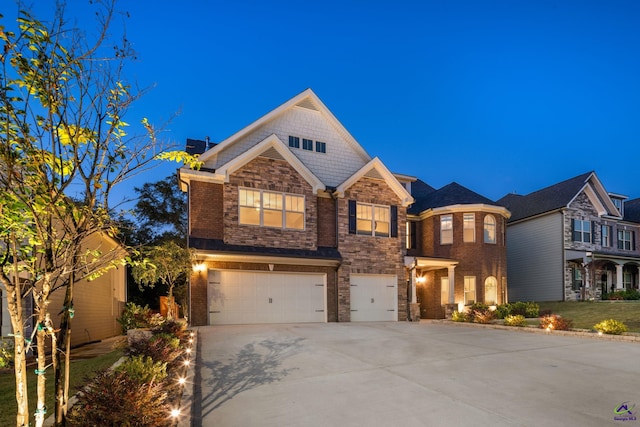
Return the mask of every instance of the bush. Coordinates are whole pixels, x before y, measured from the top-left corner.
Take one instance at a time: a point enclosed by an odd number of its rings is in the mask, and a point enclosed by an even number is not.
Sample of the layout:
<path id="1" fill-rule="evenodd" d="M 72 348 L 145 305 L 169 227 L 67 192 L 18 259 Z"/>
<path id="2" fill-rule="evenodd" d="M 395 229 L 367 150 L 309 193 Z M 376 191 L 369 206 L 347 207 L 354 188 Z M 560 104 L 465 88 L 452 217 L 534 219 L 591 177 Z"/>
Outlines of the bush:
<path id="1" fill-rule="evenodd" d="M 162 383 L 153 382 L 142 385 L 135 379 L 128 376 L 127 372 L 121 371 L 116 372 L 106 370 L 98 373 L 93 379 L 87 380 L 89 385 L 79 393 L 77 403 L 72 406 L 67 415 L 67 426 L 168 426 L 172 424 L 168 416 L 170 410 L 167 403 L 167 395 L 163 390 Z"/>
<path id="2" fill-rule="evenodd" d="M 473 303 L 469 308 L 469 313 L 470 321 L 475 323 L 479 323 L 486 324 L 491 322 L 495 317 L 493 312 L 487 304 L 481 303 Z"/>
<path id="3" fill-rule="evenodd" d="M 596 324 L 593 328 L 599 332 L 606 334 L 616 335 L 620 335 L 624 333 L 628 330 L 626 325 L 622 322 L 618 321 L 614 319 L 608 319 L 600 322 Z"/>
<path id="4" fill-rule="evenodd" d="M 496 317 L 502 319 L 509 315 L 521 315 L 528 318 L 534 318 L 539 316 L 539 305 L 534 302 L 519 302 L 501 304 L 496 307 Z"/>
<path id="5" fill-rule="evenodd" d="M 182 354 L 182 350 L 180 348 L 180 340 L 176 337 L 170 334 L 162 333 L 156 333 L 147 340 L 142 340 L 134 342 L 129 349 L 129 356 L 144 356 L 149 357 L 154 361 L 166 362 L 172 368 L 176 362 L 178 357 Z"/>
<path id="6" fill-rule="evenodd" d="M 456 322 L 469 322 L 470 320 L 469 316 L 465 313 L 464 312 L 454 311 L 452 314 L 452 320 Z"/>
<path id="7" fill-rule="evenodd" d="M 3 337 L 0 341 L 0 369 L 4 368 L 8 368 L 13 366 L 14 354 L 14 345 L 12 340 L 5 340 Z"/>
<path id="8" fill-rule="evenodd" d="M 504 325 L 507 326 L 525 327 L 527 324 L 525 317 L 522 315 L 507 315 L 504 319 Z"/>
<path id="9" fill-rule="evenodd" d="M 563 318 L 559 315 L 552 314 L 545 316 L 540 317 L 540 328 L 544 329 L 553 330 L 570 330 L 572 327 L 572 320 Z"/>
<path id="10" fill-rule="evenodd" d="M 508 303 L 504 303 L 506 304 L 501 304 L 496 306 L 495 314 L 496 318 L 500 319 L 504 319 L 507 316 L 511 314 L 511 305 Z"/>
<path id="11" fill-rule="evenodd" d="M 140 384 L 145 384 L 161 382 L 167 377 L 167 362 L 155 361 L 150 356 L 136 355 L 128 358 L 120 365 L 116 369 L 116 371 L 126 373 L 128 377 Z"/>
<path id="12" fill-rule="evenodd" d="M 640 300 L 640 291 L 633 289 L 628 290 L 622 290 L 609 293 L 603 295 L 603 300 Z"/>
<path id="13" fill-rule="evenodd" d="M 125 305 L 121 317 L 116 320 L 121 324 L 124 335 L 129 329 L 147 328 L 156 327 L 164 323 L 164 318 L 159 314 L 152 312 L 150 308 L 147 306 L 142 307 L 132 302 L 130 302 Z"/>

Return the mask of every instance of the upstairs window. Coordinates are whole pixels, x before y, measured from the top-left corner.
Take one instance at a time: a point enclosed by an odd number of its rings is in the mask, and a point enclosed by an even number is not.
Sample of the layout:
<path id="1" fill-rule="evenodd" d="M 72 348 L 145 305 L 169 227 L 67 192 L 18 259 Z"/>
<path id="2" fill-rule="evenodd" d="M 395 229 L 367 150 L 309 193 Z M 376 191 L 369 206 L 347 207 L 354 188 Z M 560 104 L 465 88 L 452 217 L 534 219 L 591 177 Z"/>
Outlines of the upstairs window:
<path id="1" fill-rule="evenodd" d="M 326 153 L 326 143 L 324 142 L 316 141 L 316 152 L 322 153 Z"/>
<path id="2" fill-rule="evenodd" d="M 348 209 L 349 207 L 349 233 L 354 234 L 381 237 L 397 237 L 397 206 L 390 206 L 361 203 L 349 199 Z"/>
<path id="3" fill-rule="evenodd" d="M 304 139 L 303 137 L 303 143 L 302 148 L 305 150 L 313 151 L 313 141 L 309 139 Z"/>
<path id="4" fill-rule="evenodd" d="M 242 225 L 255 225 L 267 227 L 299 230 L 303 230 L 305 225 L 304 215 L 305 209 L 305 200 L 304 196 L 285 193 L 239 188 L 239 223 Z"/>
<path id="5" fill-rule="evenodd" d="M 484 242 L 494 244 L 496 243 L 496 221 L 494 215 L 486 215 L 484 219 Z"/>
<path id="6" fill-rule="evenodd" d="M 416 233 L 416 229 L 417 223 L 413 221 L 407 221 L 406 224 L 406 249 L 413 249 L 417 248 Z"/>
<path id="7" fill-rule="evenodd" d="M 622 199 L 616 198 L 612 198 L 612 201 L 615 206 L 618 210 L 621 216 L 624 216 L 624 203 Z"/>
<path id="8" fill-rule="evenodd" d="M 475 214 L 471 213 L 465 213 L 463 216 L 463 242 L 475 242 Z"/>
<path id="9" fill-rule="evenodd" d="M 453 244 L 453 220 L 452 215 L 442 215 L 440 218 L 440 244 Z"/>
<path id="10" fill-rule="evenodd" d="M 300 138 L 298 137 L 293 136 L 289 136 L 289 147 L 298 148 L 300 148 Z"/>
<path id="11" fill-rule="evenodd" d="M 611 226 L 606 225 L 602 225 L 601 230 L 601 245 L 604 247 L 611 247 Z"/>
<path id="12" fill-rule="evenodd" d="M 618 249 L 623 250 L 629 250 L 627 251 L 635 250 L 635 232 L 628 230 L 618 230 L 618 236 L 617 245 Z"/>
<path id="13" fill-rule="evenodd" d="M 591 243 L 592 241 L 591 225 L 591 221 L 579 220 L 576 219 L 572 220 L 573 225 L 572 230 L 573 241 L 578 242 Z"/>

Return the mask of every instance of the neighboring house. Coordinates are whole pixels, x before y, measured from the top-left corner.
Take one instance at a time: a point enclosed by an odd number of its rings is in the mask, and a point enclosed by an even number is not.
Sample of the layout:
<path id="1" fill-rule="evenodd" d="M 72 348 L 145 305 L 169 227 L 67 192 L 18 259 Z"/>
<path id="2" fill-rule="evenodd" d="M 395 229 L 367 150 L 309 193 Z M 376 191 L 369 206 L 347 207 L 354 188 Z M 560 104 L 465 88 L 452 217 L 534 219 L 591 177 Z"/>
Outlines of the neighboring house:
<path id="1" fill-rule="evenodd" d="M 197 265 L 190 279 L 190 320 L 193 325 L 296 322 L 400 321 L 417 317 L 416 271 L 423 277 L 441 278 L 454 270 L 465 252 L 457 247 L 463 233 L 454 225 L 456 243 L 449 248 L 434 248 L 425 237 L 407 236 L 415 227 L 407 225 L 407 208 L 424 194 L 427 186 L 413 177 L 391 173 L 381 160 L 368 154 L 309 88 L 217 145 L 207 141 L 187 140 L 187 150 L 199 154 L 204 164 L 200 170 L 179 169 L 179 179 L 182 190 L 188 192 L 189 214 L 189 246 L 196 251 Z M 479 302 L 486 300 L 484 282 L 491 275 L 497 280 L 495 302 L 502 301 L 505 275 L 502 235 L 502 224 L 509 213 L 480 196 L 456 185 L 437 194 L 461 196 L 456 204 L 468 203 L 466 207 L 452 206 L 446 211 L 439 205 L 422 204 L 412 217 L 420 232 L 442 214 L 453 214 L 462 225 L 463 213 L 473 213 L 478 228 L 477 247 L 467 243 L 469 254 L 498 254 L 502 259 L 490 269 L 470 264 L 456 280 L 451 300 L 464 303 L 463 284 L 465 277 L 473 275 L 481 282 L 477 288 Z M 495 242 L 485 247 L 481 232 L 486 214 L 495 216 Z M 419 298 L 434 306 L 441 304 L 440 287 L 434 300 L 425 284 Z M 442 312 L 435 309 L 424 309 L 425 316 L 442 317 Z M 407 256 L 407 243 L 416 239 L 421 243 Z"/>
<path id="2" fill-rule="evenodd" d="M 640 263 L 640 252 L 637 247 L 636 240 L 640 227 L 640 199 L 625 202 L 626 196 L 607 192 L 594 172 L 589 172 L 526 195 L 508 194 L 497 202 L 511 211 L 512 215 L 508 223 L 507 240 L 507 253 L 510 300 L 549 301 L 600 299 L 602 294 L 618 290 L 638 288 L 638 267 Z"/>
<path id="3" fill-rule="evenodd" d="M 411 184 L 416 201 L 408 210 L 408 258 L 413 257 L 415 269 L 412 273 L 417 284 L 416 294 L 421 318 L 445 318 L 445 309 L 463 311 L 464 306 L 477 302 L 495 305 L 507 302 L 507 274 L 505 236 L 506 222 L 510 215 L 508 210 L 494 202 L 456 183 L 452 183 L 436 190 L 419 180 Z"/>
<path id="4" fill-rule="evenodd" d="M 115 336 L 122 333 L 122 329 L 117 320 L 120 317 L 126 301 L 126 267 L 120 267 L 109 270 L 101 276 L 91 281 L 83 280 L 74 285 L 74 315 L 71 325 L 71 345 L 75 346 Z M 114 253 L 121 249 L 120 245 L 114 240 L 103 234 L 95 234 L 86 240 L 86 247 L 99 250 L 104 254 Z M 64 299 L 64 289 L 60 289 L 50 295 L 49 311 L 56 327 L 59 325 L 59 314 L 62 310 Z M 2 336 L 6 336 L 10 333 L 12 328 L 7 308 L 6 294 L 2 293 Z M 30 294 L 23 301 L 23 310 L 28 321 L 27 330 L 33 331 L 33 303 Z"/>

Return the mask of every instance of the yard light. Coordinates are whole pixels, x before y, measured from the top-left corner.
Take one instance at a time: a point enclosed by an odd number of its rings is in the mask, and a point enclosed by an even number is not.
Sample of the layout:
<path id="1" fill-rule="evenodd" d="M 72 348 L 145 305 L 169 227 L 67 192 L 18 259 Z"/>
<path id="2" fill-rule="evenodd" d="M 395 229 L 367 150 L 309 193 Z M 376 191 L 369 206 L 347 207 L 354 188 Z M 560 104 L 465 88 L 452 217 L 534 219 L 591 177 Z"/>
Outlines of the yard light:
<path id="1" fill-rule="evenodd" d="M 185 351 L 188 355 L 189 354 L 191 353 L 191 348 L 186 348 Z"/>
<path id="2" fill-rule="evenodd" d="M 181 385 L 184 385 L 186 382 L 186 377 L 181 377 L 178 379 L 178 383 Z"/>
<path id="3" fill-rule="evenodd" d="M 176 408 L 175 408 L 171 410 L 171 417 L 176 418 L 180 416 L 180 409 Z"/>
<path id="4" fill-rule="evenodd" d="M 189 366 L 190 364 L 190 360 L 186 359 L 185 359 L 183 363 L 185 367 L 186 366 Z"/>

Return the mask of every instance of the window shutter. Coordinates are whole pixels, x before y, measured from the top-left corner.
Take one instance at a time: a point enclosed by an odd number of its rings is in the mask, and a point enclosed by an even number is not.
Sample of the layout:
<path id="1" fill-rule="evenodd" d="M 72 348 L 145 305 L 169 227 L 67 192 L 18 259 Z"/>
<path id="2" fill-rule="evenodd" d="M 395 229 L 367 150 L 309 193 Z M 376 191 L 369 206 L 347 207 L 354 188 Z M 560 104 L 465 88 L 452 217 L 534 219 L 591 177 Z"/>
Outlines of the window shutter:
<path id="1" fill-rule="evenodd" d="M 636 249 L 636 244 L 635 231 L 632 231 L 631 234 L 631 246 L 633 251 L 637 250 Z"/>
<path id="2" fill-rule="evenodd" d="M 390 231 L 391 237 L 398 237 L 398 221 L 397 219 L 398 209 L 396 205 L 392 205 L 390 208 L 391 217 L 390 220 L 390 226 L 391 230 Z"/>
<path id="3" fill-rule="evenodd" d="M 571 225 L 572 235 L 572 239 L 573 241 L 577 241 L 578 240 L 576 235 L 575 220 L 576 219 L 571 219 Z"/>
<path id="4" fill-rule="evenodd" d="M 591 243 L 596 243 L 595 236 L 595 229 L 596 223 L 592 221 L 591 224 Z"/>
<path id="5" fill-rule="evenodd" d="M 354 200 L 348 200 L 349 230 L 349 234 L 356 234 L 356 201 Z"/>

